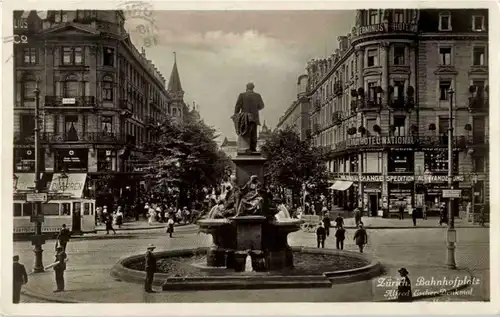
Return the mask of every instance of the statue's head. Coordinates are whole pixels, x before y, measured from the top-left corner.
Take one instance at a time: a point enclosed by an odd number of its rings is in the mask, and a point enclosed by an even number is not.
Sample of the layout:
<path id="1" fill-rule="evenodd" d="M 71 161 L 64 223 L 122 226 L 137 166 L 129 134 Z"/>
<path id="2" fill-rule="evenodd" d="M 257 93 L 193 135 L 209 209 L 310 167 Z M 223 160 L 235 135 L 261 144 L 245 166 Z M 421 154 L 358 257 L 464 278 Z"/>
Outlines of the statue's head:
<path id="1" fill-rule="evenodd" d="M 253 91 L 255 87 L 256 86 L 252 83 L 248 83 L 246 86 L 246 89 L 249 91 Z"/>

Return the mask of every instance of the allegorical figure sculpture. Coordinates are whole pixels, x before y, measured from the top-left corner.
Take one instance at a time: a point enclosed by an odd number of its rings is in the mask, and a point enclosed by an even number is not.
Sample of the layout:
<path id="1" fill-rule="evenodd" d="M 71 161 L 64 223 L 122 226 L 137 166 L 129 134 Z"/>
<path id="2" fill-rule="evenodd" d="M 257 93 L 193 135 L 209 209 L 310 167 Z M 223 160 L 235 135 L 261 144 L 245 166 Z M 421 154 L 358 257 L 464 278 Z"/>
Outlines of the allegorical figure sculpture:
<path id="1" fill-rule="evenodd" d="M 239 136 L 238 141 L 238 151 L 251 152 L 256 152 L 257 140 L 257 126 L 260 125 L 259 113 L 264 107 L 264 103 L 260 94 L 254 92 L 254 83 L 248 83 L 246 92 L 240 94 L 238 97 L 235 108 L 234 115 L 231 117 L 234 122 L 237 135 Z"/>
<path id="2" fill-rule="evenodd" d="M 240 195 L 237 212 L 236 216 L 259 215 L 263 215 L 263 207 L 264 199 L 261 194 L 262 186 L 258 179 L 256 175 L 252 175 L 249 181 L 241 188 Z"/>

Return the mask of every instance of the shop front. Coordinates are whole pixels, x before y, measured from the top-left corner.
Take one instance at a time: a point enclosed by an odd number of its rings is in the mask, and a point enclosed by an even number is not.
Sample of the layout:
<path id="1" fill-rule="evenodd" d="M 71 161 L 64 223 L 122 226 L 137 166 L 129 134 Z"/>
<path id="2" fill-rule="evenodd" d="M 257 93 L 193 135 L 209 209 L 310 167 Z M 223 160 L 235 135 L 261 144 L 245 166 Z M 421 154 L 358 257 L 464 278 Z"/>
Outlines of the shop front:
<path id="1" fill-rule="evenodd" d="M 88 168 L 88 149 L 60 149 L 55 151 L 56 160 L 55 158 L 56 164 L 55 171 L 60 172 L 64 170 L 67 172 L 87 172 Z"/>
<path id="2" fill-rule="evenodd" d="M 328 188 L 333 190 L 334 201 L 338 206 L 342 207 L 347 210 L 351 210 L 355 208 L 357 199 L 358 197 L 357 193 L 358 189 L 358 185 L 352 181 L 348 180 L 336 180 L 334 184 Z"/>
<path id="3" fill-rule="evenodd" d="M 34 148 L 18 148 L 14 150 L 14 172 L 23 172 L 27 173 L 29 172 L 33 173 L 35 170 L 35 152 Z M 43 162 L 40 162 L 41 166 L 45 166 Z M 42 159 L 45 156 L 41 155 Z"/>
<path id="4" fill-rule="evenodd" d="M 389 211 L 391 213 L 399 213 L 400 208 L 403 207 L 405 212 L 409 213 L 411 209 L 412 205 L 412 199 L 414 192 L 414 186 L 413 182 L 402 183 L 394 182 L 388 182 Z"/>
<path id="5" fill-rule="evenodd" d="M 373 183 L 362 183 L 363 191 L 363 204 L 365 213 L 369 216 L 382 216 L 382 212 L 378 212 L 382 210 L 382 200 L 381 202 L 382 194 L 382 183 L 378 182 L 378 183 L 373 182 Z"/>

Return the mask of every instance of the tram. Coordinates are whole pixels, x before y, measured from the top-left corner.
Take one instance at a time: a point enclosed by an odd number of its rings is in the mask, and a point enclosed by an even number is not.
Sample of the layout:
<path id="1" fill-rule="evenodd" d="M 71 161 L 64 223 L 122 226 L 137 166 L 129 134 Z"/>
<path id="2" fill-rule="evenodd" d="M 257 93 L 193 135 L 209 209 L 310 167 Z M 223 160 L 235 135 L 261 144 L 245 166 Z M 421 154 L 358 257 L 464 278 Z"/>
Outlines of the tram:
<path id="1" fill-rule="evenodd" d="M 48 201 L 41 203 L 44 219 L 42 226 L 42 233 L 47 234 L 54 234 L 58 232 L 64 223 L 73 234 L 96 233 L 95 210 L 95 200 L 82 197 L 83 189 L 85 185 L 86 178 L 86 174 L 67 174 L 68 181 L 66 190 L 58 190 L 57 179 L 60 174 L 52 174 L 48 182 Z M 27 235 L 35 233 L 35 223 L 31 222 L 31 217 L 34 216 L 34 204 L 26 201 L 26 194 L 33 190 L 28 186 L 34 184 L 34 174 L 26 173 L 15 174 L 18 178 L 18 185 L 14 193 L 13 205 L 14 235 Z"/>

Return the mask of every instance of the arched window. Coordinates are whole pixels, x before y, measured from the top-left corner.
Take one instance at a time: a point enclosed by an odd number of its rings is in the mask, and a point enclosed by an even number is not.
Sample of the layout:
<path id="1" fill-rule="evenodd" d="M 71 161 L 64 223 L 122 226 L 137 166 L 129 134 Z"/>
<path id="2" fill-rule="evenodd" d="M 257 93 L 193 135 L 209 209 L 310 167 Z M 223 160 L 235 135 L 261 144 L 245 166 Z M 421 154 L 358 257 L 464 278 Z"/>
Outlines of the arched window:
<path id="1" fill-rule="evenodd" d="M 102 95 L 103 100 L 108 101 L 112 101 L 113 99 L 113 78 L 110 76 L 104 76 L 102 82 Z"/>
<path id="2" fill-rule="evenodd" d="M 68 75 L 65 79 L 64 83 L 64 87 L 63 91 L 64 97 L 70 97 L 68 98 L 74 97 L 78 97 L 79 87 L 79 83 L 77 77 L 74 75 Z"/>
<path id="3" fill-rule="evenodd" d="M 22 86 L 22 98 L 23 102 L 30 101 L 34 101 L 35 99 L 35 95 L 34 91 L 36 87 L 36 78 L 32 75 L 31 74 L 23 76 L 22 81 L 21 88 Z"/>

